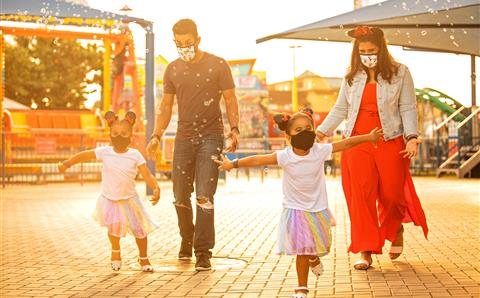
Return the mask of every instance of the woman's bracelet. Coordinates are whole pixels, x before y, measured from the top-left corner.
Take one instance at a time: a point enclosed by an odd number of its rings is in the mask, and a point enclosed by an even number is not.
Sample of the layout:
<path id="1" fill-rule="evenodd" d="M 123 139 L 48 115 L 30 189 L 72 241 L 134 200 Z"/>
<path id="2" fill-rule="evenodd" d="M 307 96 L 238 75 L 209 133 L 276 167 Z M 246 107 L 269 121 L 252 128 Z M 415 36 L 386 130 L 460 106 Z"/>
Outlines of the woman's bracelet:
<path id="1" fill-rule="evenodd" d="M 418 136 L 416 135 L 410 135 L 406 137 L 406 142 L 408 142 L 413 139 L 418 139 Z"/>

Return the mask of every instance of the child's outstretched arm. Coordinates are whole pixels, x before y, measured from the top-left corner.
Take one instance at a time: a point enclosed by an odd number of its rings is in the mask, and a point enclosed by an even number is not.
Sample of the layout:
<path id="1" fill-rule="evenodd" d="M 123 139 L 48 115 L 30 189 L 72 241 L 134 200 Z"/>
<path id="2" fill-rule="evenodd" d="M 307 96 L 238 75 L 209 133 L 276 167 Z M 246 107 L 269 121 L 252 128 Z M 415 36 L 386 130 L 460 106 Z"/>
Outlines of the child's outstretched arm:
<path id="1" fill-rule="evenodd" d="M 278 165 L 276 152 L 272 153 L 263 155 L 257 155 L 251 156 L 236 160 L 229 160 L 226 156 L 221 155 L 223 161 L 215 160 L 215 162 L 219 164 L 219 170 L 224 170 L 228 171 L 236 167 L 254 167 L 268 165 Z"/>
<path id="2" fill-rule="evenodd" d="M 381 129 L 375 128 L 368 134 L 361 135 L 347 138 L 337 142 L 333 142 L 332 145 L 332 150 L 333 152 L 337 152 L 345 150 L 366 142 L 372 142 L 375 147 L 376 147 L 376 143 L 383 135 L 383 130 Z"/>
<path id="3" fill-rule="evenodd" d="M 155 178 L 151 173 L 147 167 L 145 163 L 138 166 L 138 168 L 140 173 L 145 180 L 147 185 L 151 188 L 153 189 L 153 196 L 151 199 L 152 205 L 156 205 L 158 202 L 160 198 L 160 188 L 156 179 Z"/>
<path id="4" fill-rule="evenodd" d="M 59 162 L 58 166 L 59 172 L 63 173 L 69 168 L 78 163 L 81 163 L 96 159 L 95 151 L 93 150 L 85 150 L 87 151 L 83 151 L 76 154 L 70 158 L 62 162 Z"/>

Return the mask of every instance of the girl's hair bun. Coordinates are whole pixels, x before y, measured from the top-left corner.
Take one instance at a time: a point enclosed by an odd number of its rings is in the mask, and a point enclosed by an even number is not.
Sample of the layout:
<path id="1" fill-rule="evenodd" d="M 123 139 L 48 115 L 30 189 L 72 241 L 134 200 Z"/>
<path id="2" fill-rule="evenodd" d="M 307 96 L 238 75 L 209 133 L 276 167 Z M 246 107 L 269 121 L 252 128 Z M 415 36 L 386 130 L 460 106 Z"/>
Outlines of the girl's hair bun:
<path id="1" fill-rule="evenodd" d="M 302 110 L 300 112 L 309 116 L 313 121 L 313 117 L 314 113 L 312 109 L 310 108 L 302 108 Z"/>
<path id="2" fill-rule="evenodd" d="M 128 111 L 125 115 L 124 119 L 132 126 L 135 124 L 136 120 L 136 114 L 132 111 Z"/>
<path id="3" fill-rule="evenodd" d="M 109 111 L 105 113 L 104 118 L 107 123 L 109 127 L 112 126 L 113 123 L 118 120 L 118 116 L 112 111 Z"/>
<path id="4" fill-rule="evenodd" d="M 290 115 L 285 114 L 287 113 L 283 113 L 281 114 L 275 114 L 273 118 L 275 122 L 278 126 L 280 130 L 285 131 L 286 131 L 288 122 L 290 118 Z"/>

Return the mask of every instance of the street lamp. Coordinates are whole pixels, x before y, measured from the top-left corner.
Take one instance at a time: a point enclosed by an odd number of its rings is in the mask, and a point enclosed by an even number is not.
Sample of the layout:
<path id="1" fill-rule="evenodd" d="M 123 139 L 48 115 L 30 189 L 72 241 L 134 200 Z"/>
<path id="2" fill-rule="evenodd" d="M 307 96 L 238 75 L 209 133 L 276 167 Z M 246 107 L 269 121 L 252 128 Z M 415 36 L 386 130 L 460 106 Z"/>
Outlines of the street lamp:
<path id="1" fill-rule="evenodd" d="M 292 91 L 292 112 L 297 112 L 298 110 L 298 83 L 296 75 L 296 64 L 295 49 L 303 47 L 301 46 L 296 45 L 288 47 L 292 49 L 293 61 L 293 70 Z"/>

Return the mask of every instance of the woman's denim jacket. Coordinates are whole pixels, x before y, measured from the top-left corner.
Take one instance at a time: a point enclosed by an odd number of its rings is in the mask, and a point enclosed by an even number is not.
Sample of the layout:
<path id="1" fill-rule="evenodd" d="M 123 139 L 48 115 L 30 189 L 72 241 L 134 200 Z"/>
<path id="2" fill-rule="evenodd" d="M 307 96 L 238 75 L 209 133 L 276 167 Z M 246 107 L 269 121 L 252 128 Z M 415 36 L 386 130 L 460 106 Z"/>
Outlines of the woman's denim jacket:
<path id="1" fill-rule="evenodd" d="M 393 139 L 403 134 L 404 138 L 410 135 L 419 135 L 417 127 L 418 125 L 416 105 L 416 94 L 412 77 L 408 68 L 404 65 L 400 63 L 398 73 L 392 77 L 391 83 L 385 80 L 379 75 L 377 79 L 377 103 L 379 116 L 384 133 L 384 139 L 389 140 Z M 317 130 L 326 135 L 332 135 L 334 131 L 343 120 L 347 120 L 346 126 L 343 133 L 345 137 L 351 136 L 357 117 L 364 88 L 367 80 L 367 76 L 366 72 L 362 70 L 354 76 L 351 87 L 344 78 L 343 80 L 336 103 L 323 122 L 317 129 Z"/>

